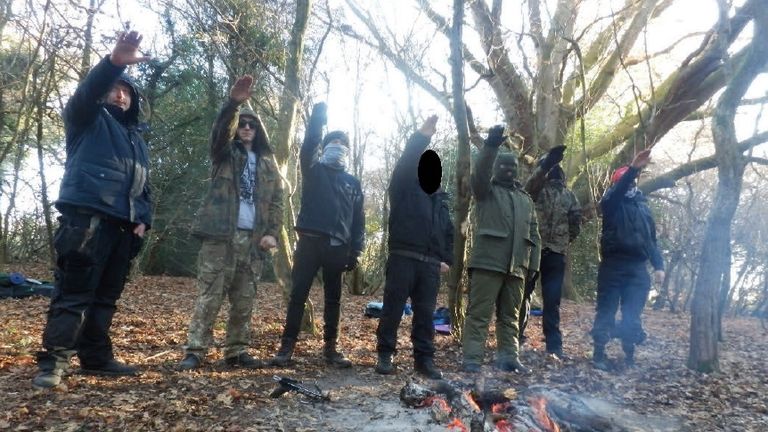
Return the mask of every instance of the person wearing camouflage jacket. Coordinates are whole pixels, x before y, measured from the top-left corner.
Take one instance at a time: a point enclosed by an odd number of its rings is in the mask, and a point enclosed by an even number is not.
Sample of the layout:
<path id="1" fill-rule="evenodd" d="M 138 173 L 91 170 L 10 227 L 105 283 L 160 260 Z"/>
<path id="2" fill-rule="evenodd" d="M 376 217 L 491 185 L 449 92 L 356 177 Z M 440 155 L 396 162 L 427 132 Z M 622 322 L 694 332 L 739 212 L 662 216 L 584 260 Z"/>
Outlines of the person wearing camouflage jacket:
<path id="1" fill-rule="evenodd" d="M 496 311 L 497 367 L 503 371 L 528 372 L 527 368 L 519 362 L 518 331 L 518 316 L 522 300 L 525 278 L 528 273 L 539 269 L 540 239 L 536 215 L 533 202 L 517 180 L 518 154 L 513 152 L 499 153 L 499 147 L 504 140 L 504 126 L 495 126 L 490 130 L 484 146 L 480 150 L 471 174 L 471 186 L 475 201 L 475 226 L 472 250 L 468 264 L 470 283 L 469 300 L 463 336 L 464 372 L 478 372 L 482 363 L 490 318 Z"/>
<path id="2" fill-rule="evenodd" d="M 210 141 L 210 156 L 212 163 L 210 186 L 199 211 L 193 233 L 202 240 L 198 261 L 198 295 L 190 323 L 184 358 L 178 367 L 183 371 L 200 367 L 212 340 L 212 329 L 225 295 L 230 300 L 224 352 L 225 363 L 230 366 L 256 368 L 262 366 L 262 362 L 250 356 L 246 350 L 249 344 L 251 318 L 257 283 L 266 254 L 276 246 L 282 219 L 282 185 L 274 155 L 269 145 L 267 133 L 259 117 L 246 103 L 251 93 L 253 77 L 246 75 L 237 80 L 215 122 Z"/>
<path id="3" fill-rule="evenodd" d="M 559 328 L 560 318 L 559 311 L 562 293 L 562 287 L 565 271 L 565 256 L 569 243 L 577 237 L 580 231 L 581 207 L 575 195 L 565 185 L 565 175 L 559 164 L 563 157 L 564 145 L 552 149 L 540 160 L 539 164 L 525 184 L 525 188 L 535 202 L 542 244 L 539 275 L 533 273 L 527 281 L 520 315 L 519 336 L 521 343 L 525 340 L 524 334 L 530 309 L 530 299 L 536 284 L 536 276 L 540 276 L 543 302 L 543 331 L 545 336 L 547 353 L 563 358 L 562 343 L 562 335 Z"/>

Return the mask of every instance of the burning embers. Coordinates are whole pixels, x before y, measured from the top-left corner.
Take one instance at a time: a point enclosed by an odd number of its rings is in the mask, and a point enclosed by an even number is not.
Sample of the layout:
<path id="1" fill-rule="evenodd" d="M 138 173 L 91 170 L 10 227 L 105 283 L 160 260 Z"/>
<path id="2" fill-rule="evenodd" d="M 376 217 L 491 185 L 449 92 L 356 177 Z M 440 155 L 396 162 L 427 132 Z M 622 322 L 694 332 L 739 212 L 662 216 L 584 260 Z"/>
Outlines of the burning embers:
<path id="1" fill-rule="evenodd" d="M 515 391 L 497 392 L 498 391 L 458 390 L 456 384 L 444 381 L 437 384 L 435 388 L 429 389 L 412 382 L 403 387 L 400 394 L 402 402 L 411 407 L 429 407 L 432 419 L 437 423 L 445 425 L 447 430 L 465 432 L 510 432 L 515 431 L 560 432 L 559 426 L 550 416 L 546 407 L 546 399 L 542 396 L 523 398 L 518 398 Z"/>

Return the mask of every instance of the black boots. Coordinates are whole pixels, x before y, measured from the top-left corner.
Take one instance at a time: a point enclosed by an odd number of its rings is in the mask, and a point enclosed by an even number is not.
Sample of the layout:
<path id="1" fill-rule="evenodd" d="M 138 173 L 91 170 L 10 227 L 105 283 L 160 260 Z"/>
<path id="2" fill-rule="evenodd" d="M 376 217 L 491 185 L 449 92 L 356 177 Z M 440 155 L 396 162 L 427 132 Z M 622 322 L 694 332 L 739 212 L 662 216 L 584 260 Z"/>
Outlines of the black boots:
<path id="1" fill-rule="evenodd" d="M 194 354 L 188 353 L 176 368 L 180 371 L 186 371 L 195 369 L 199 368 L 202 364 L 201 360 L 198 356 Z"/>
<path id="2" fill-rule="evenodd" d="M 431 379 L 436 379 L 434 380 L 442 379 L 442 372 L 435 366 L 433 358 L 422 358 L 414 361 L 414 370 L 419 373 Z"/>
<path id="3" fill-rule="evenodd" d="M 256 369 L 264 367 L 264 363 L 260 360 L 253 357 L 246 352 L 242 352 L 236 356 L 225 358 L 225 364 L 230 367 L 237 368 L 243 368 Z"/>
<path id="4" fill-rule="evenodd" d="M 599 370 L 608 371 L 611 369 L 608 363 L 608 359 L 605 352 L 605 345 L 595 345 L 593 353 L 593 367 Z"/>
<path id="5" fill-rule="evenodd" d="M 112 359 L 103 364 L 97 365 L 82 365 L 80 372 L 81 374 L 103 376 L 134 376 L 138 375 L 138 368 L 120 362 L 114 359 Z"/>
<path id="6" fill-rule="evenodd" d="M 352 366 L 352 362 L 341 352 L 337 350 L 336 342 L 326 341 L 324 346 L 323 353 L 326 363 L 334 366 L 338 368 L 348 368 Z"/>
<path id="7" fill-rule="evenodd" d="M 388 354 L 378 353 L 378 360 L 375 369 L 376 372 L 383 375 L 390 375 L 395 373 L 395 367 L 392 361 L 392 355 Z"/>
<path id="8" fill-rule="evenodd" d="M 280 347 L 278 351 L 275 356 L 271 359 L 270 364 L 274 366 L 284 367 L 290 363 L 295 346 L 297 340 L 286 338 L 282 338 Z"/>
<path id="9" fill-rule="evenodd" d="M 509 360 L 502 360 L 497 362 L 497 368 L 503 371 L 510 372 L 514 372 L 520 374 L 528 374 L 532 371 L 525 366 L 517 359 L 513 359 Z"/>

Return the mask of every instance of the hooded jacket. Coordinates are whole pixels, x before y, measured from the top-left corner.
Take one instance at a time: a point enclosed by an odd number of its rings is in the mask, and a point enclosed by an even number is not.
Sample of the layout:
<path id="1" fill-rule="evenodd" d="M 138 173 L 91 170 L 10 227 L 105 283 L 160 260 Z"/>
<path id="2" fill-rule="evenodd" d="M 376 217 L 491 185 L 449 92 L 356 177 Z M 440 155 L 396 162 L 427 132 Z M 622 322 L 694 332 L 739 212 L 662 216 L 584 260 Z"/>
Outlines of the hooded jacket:
<path id="1" fill-rule="evenodd" d="M 638 169 L 630 167 L 617 183 L 610 187 L 605 193 L 600 202 L 603 219 L 602 232 L 600 244 L 603 257 L 610 259 L 619 259 L 623 261 L 650 261 L 655 270 L 663 270 L 664 266 L 663 260 L 657 244 L 655 223 L 645 197 L 639 190 L 631 198 L 625 195 L 633 184 L 639 173 Z"/>
<path id="2" fill-rule="evenodd" d="M 533 201 L 518 183 L 511 188 L 492 181 L 493 165 L 499 151 L 498 147 L 484 145 L 480 150 L 471 171 L 471 186 L 475 201 L 474 215 L 475 227 L 472 249 L 468 267 L 489 270 L 513 275 L 520 278 L 525 278 L 528 271 L 539 271 L 541 244 Z"/>
<path id="3" fill-rule="evenodd" d="M 152 198 L 148 180 L 149 170 L 149 154 L 147 146 L 140 134 L 138 119 L 139 115 L 140 94 L 128 77 L 121 75 L 125 68 L 113 65 L 107 55 L 88 74 L 78 86 L 74 94 L 68 101 L 63 112 L 66 140 L 66 156 L 65 171 L 56 205 L 59 210 L 69 207 L 86 208 L 126 222 L 144 223 L 149 230 L 152 220 Z M 117 81 L 125 82 L 131 89 L 131 105 L 119 120 L 109 112 L 104 101 L 109 92 Z"/>
<path id="4" fill-rule="evenodd" d="M 247 152 L 241 141 L 236 138 L 236 129 L 239 118 L 238 113 L 239 103 L 228 99 L 219 113 L 213 127 L 210 140 L 211 178 L 209 187 L 198 212 L 193 234 L 202 239 L 228 240 L 232 239 L 237 228 L 240 200 L 240 179 L 247 160 Z M 257 155 L 256 174 L 257 178 L 254 193 L 254 203 L 256 211 L 251 247 L 251 254 L 258 254 L 260 250 L 258 244 L 263 236 L 268 235 L 278 238 L 282 226 L 283 192 L 282 184 L 274 154 L 269 144 L 267 134 L 259 117 L 249 113 L 257 122 L 252 149 Z"/>
<path id="5" fill-rule="evenodd" d="M 429 143 L 431 139 L 416 131 L 406 143 L 403 153 L 394 168 L 389 188 L 389 198 L 390 204 L 388 245 L 390 250 L 404 250 L 435 258 L 452 266 L 453 248 L 453 225 L 451 221 L 446 193 L 440 190 L 430 195 L 425 192 L 419 184 L 418 173 L 419 158 Z"/>

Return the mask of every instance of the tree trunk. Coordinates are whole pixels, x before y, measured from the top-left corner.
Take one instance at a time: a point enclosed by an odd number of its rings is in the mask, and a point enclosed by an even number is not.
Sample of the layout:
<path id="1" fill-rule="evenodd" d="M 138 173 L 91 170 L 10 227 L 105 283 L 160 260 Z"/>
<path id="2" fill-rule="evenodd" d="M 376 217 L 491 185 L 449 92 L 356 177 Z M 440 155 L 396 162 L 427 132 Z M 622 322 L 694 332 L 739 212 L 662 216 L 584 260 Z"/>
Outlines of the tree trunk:
<path id="1" fill-rule="evenodd" d="M 56 256 L 53 241 L 53 225 L 51 211 L 51 204 L 49 200 L 45 171 L 45 166 L 43 146 L 44 130 L 43 126 L 44 122 L 45 98 L 41 93 L 38 102 L 36 117 L 37 128 L 36 129 L 36 141 L 38 165 L 40 180 L 41 201 L 46 231 L 46 241 L 48 249 L 48 254 L 51 265 L 55 264 Z M 51 69 L 53 75 L 53 66 Z"/>
<path id="2" fill-rule="evenodd" d="M 762 5 L 753 11 L 755 33 L 744 62 L 740 64 L 728 84 L 716 107 L 712 128 L 716 154 L 719 160 L 718 173 L 718 183 L 714 201 L 708 218 L 696 282 L 692 310 L 688 367 L 701 372 L 719 371 L 717 294 L 725 274 L 729 272 L 730 229 L 733 217 L 739 201 L 746 161 L 743 155 L 738 151 L 734 121 L 736 110 L 742 98 L 755 78 L 763 69 L 768 57 L 768 0 L 762 0 Z M 727 7 L 721 2 L 721 16 L 727 16 Z"/>
<path id="3" fill-rule="evenodd" d="M 464 272 L 464 260 L 466 240 L 466 230 L 470 201 L 469 179 L 470 169 L 470 145 L 467 112 L 464 96 L 464 62 L 462 54 L 462 31 L 464 12 L 464 0 L 453 0 L 453 23 L 450 40 L 451 54 L 450 58 L 452 74 L 453 114 L 457 129 L 458 141 L 458 148 L 456 162 L 456 195 L 454 205 L 454 262 L 449 275 L 448 285 L 449 289 L 449 307 L 451 311 L 452 334 L 456 340 L 461 340 L 465 315 L 462 277 Z"/>
<path id="4" fill-rule="evenodd" d="M 285 73 L 285 84 L 281 95 L 277 131 L 274 142 L 276 156 L 286 192 L 295 190 L 290 181 L 291 150 L 294 140 L 296 125 L 296 115 L 301 99 L 300 80 L 305 35 L 311 6 L 311 0 L 297 0 L 296 5 L 296 13 L 288 46 L 288 52 Z M 284 222 L 279 241 L 278 249 L 275 261 L 275 274 L 284 295 L 284 299 L 287 305 L 291 289 L 291 278 L 292 258 L 290 254 L 294 249 L 287 227 L 294 223 L 294 211 L 290 193 L 285 193 L 284 198 Z M 316 335 L 317 330 L 314 324 L 314 315 L 312 301 L 308 300 L 305 309 L 304 318 L 302 322 L 302 330 Z"/>

